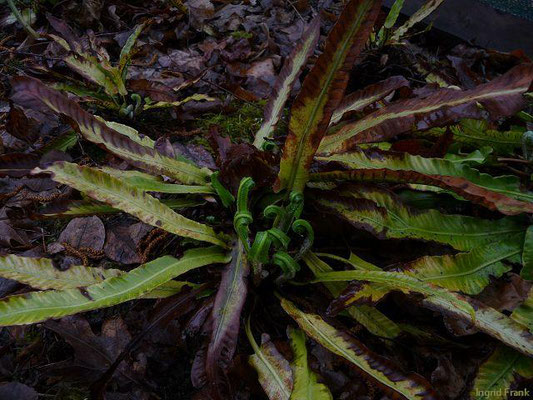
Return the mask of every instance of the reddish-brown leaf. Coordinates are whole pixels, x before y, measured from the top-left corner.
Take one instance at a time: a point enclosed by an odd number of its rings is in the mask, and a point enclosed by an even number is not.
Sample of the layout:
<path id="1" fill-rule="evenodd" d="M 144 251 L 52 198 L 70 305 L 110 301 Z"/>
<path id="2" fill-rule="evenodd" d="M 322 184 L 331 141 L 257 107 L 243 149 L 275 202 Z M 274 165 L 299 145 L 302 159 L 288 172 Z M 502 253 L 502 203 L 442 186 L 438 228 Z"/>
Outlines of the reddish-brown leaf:
<path id="1" fill-rule="evenodd" d="M 277 78 L 271 93 L 271 98 L 264 110 L 264 117 L 263 122 L 255 137 L 254 145 L 261 149 L 265 139 L 273 133 L 274 129 L 282 114 L 284 105 L 289 97 L 291 91 L 300 74 L 301 70 L 307 62 L 307 59 L 313 54 L 320 35 L 320 18 L 316 17 L 312 22 L 302 36 L 302 40 L 296 45 L 287 58 Z"/>
<path id="2" fill-rule="evenodd" d="M 384 141 L 413 129 L 424 130 L 432 127 L 445 125 L 456 121 L 461 118 L 479 116 L 480 110 L 475 103 L 480 102 L 493 118 L 512 115 L 524 107 L 525 101 L 523 96 L 530 88 L 533 78 L 533 64 L 522 64 L 513 68 L 505 74 L 487 83 L 470 90 L 463 91 L 450 89 L 441 89 L 425 97 L 397 101 L 391 105 L 378 110 L 357 121 L 346 124 L 323 139 L 320 145 L 319 152 L 337 152 L 352 148 L 359 143 L 364 143 Z"/>
<path id="3" fill-rule="evenodd" d="M 303 190 L 308 179 L 309 169 L 312 159 L 329 124 L 333 113 L 341 101 L 346 87 L 351 69 L 357 63 L 361 52 L 366 44 L 380 9 L 380 1 L 370 0 L 351 0 L 346 6 L 339 19 L 328 36 L 324 50 L 311 71 L 305 78 L 302 88 L 293 105 L 289 125 L 289 131 L 284 148 L 278 178 L 274 188 L 277 192 L 285 188 L 289 192 Z"/>
<path id="4" fill-rule="evenodd" d="M 33 154 L 15 153 L 6 154 L 0 155 L 0 177 L 6 176 L 17 177 L 21 177 L 29 174 L 32 169 L 36 168 L 39 164 L 39 157 Z"/>
<path id="5" fill-rule="evenodd" d="M 240 316 L 248 290 L 247 278 L 249 271 L 248 262 L 242 245 L 240 241 L 235 245 L 232 255 L 232 261 L 225 269 L 215 300 L 211 316 L 211 335 L 205 359 L 205 368 L 207 380 L 210 385 L 212 394 L 215 398 L 224 399 L 230 386 L 225 377 L 226 373 L 235 353 L 240 325 Z"/>
<path id="6" fill-rule="evenodd" d="M 377 83 L 369 85 L 346 96 L 344 98 L 333 114 L 331 121 L 332 124 L 337 123 L 347 113 L 352 112 L 361 111 L 387 96 L 393 91 L 403 87 L 409 87 L 409 81 L 402 76 L 393 76 Z"/>

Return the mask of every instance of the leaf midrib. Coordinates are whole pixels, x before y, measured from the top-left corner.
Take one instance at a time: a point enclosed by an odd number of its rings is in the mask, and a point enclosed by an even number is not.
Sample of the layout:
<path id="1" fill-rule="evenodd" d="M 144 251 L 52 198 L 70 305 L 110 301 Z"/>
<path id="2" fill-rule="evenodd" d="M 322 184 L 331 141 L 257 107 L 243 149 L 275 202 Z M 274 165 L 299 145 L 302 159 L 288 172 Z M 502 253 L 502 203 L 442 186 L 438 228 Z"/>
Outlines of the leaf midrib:
<path id="1" fill-rule="evenodd" d="M 110 197 L 117 197 L 123 203 L 136 205 L 138 209 L 161 220 L 165 221 L 167 225 L 176 228 L 175 234 L 182 235 L 183 233 L 190 232 L 189 237 L 200 236 L 206 236 L 214 239 L 211 243 L 220 245 L 224 243 L 214 232 L 210 232 L 212 228 L 189 219 L 173 211 L 167 206 L 148 194 L 140 191 L 136 188 L 132 187 L 139 196 L 124 197 L 122 193 L 121 186 L 126 185 L 120 182 L 118 191 L 112 191 L 104 186 L 100 186 L 85 177 L 85 185 L 89 186 L 93 191 L 100 192 L 105 192 Z M 153 212 L 150 207 L 146 208 L 142 200 L 144 196 L 148 197 L 153 206 L 161 208 L 163 211 L 160 215 Z M 175 218 L 190 226 L 187 227 L 176 227 L 176 222 L 171 219 Z M 64 173 L 63 168 L 60 168 L 59 173 L 62 173 L 65 180 L 73 183 L 69 176 Z M 112 184 L 116 179 L 109 175 L 100 177 L 105 180 L 109 180 Z M 202 231 L 196 230 L 189 225 L 198 224 L 205 228 Z M 81 170 L 80 173 L 83 175 L 85 171 Z M 57 170 L 52 172 L 58 173 L 58 172 Z M 170 216 L 171 212 L 172 218 Z"/>
<path id="2" fill-rule="evenodd" d="M 11 317 L 23 314 L 27 314 L 34 311 L 50 311 L 59 309 L 62 310 L 82 308 L 88 304 L 96 305 L 96 309 L 101 303 L 104 307 L 110 299 L 120 298 L 124 295 L 135 291 L 140 286 L 151 280 L 154 280 L 161 275 L 174 268 L 178 268 L 178 264 L 194 264 L 186 270 L 188 271 L 195 268 L 210 263 L 220 262 L 223 260 L 223 255 L 206 254 L 185 259 L 175 261 L 164 268 L 160 269 L 146 277 L 139 282 L 119 292 L 114 290 L 112 294 L 93 300 L 89 300 L 75 304 L 66 304 L 59 306 L 40 307 L 26 308 L 17 312 L 6 312 L 1 314 L 0 319 L 7 317 Z M 111 290 L 113 282 L 110 281 L 117 279 L 122 279 L 126 278 L 122 275 L 118 277 L 111 278 L 86 289 L 89 290 L 96 289 L 102 289 L 100 285 L 109 285 Z M 9 305 L 10 300 L 19 300 L 23 298 L 19 297 L 9 298 L 9 296 L 4 303 L 0 301 L 0 305 L 2 304 Z M 69 292 L 78 294 L 76 289 L 67 289 L 62 292 Z M 139 273 L 144 271 L 136 271 L 137 277 Z M 180 275 L 186 271 L 182 271 L 176 276 Z M 205 264 L 201 260 L 207 259 Z M 48 293 L 46 292 L 35 292 L 38 293 Z M 77 297 L 76 300 L 82 300 Z M 60 290 L 55 293 L 60 293 Z M 212 260 L 211 262 L 207 260 Z M 149 291 L 150 289 L 145 290 Z"/>
<path id="3" fill-rule="evenodd" d="M 339 146 L 336 144 L 346 141 L 361 132 L 376 126 L 388 120 L 405 117 L 422 113 L 427 113 L 438 110 L 443 107 L 454 107 L 469 102 L 479 101 L 484 99 L 510 95 L 523 92 L 528 87 L 519 87 L 514 89 L 495 91 L 491 91 L 487 93 L 483 93 L 476 96 L 466 96 L 453 101 L 437 103 L 437 104 L 423 108 L 411 108 L 407 110 L 395 113 L 385 113 L 373 118 L 371 114 L 367 117 L 352 124 L 352 128 L 343 128 L 344 133 L 341 132 L 334 135 L 326 136 L 323 141 L 322 150 L 336 150 Z M 353 128 L 360 128 L 358 130 Z"/>
<path id="4" fill-rule="evenodd" d="M 293 191 L 293 187 L 295 182 L 304 149 L 303 143 L 305 143 L 310 134 L 310 128 L 315 123 L 317 111 L 322 103 L 324 98 L 329 91 L 331 83 L 339 69 L 339 65 L 346 59 L 346 48 L 352 45 L 351 39 L 354 33 L 359 27 L 363 18 L 366 17 L 368 9 L 358 14 L 358 17 L 351 26 L 351 28 L 346 36 L 344 41 L 340 47 L 341 51 L 337 50 L 334 54 L 335 54 L 334 62 L 329 64 L 330 68 L 330 72 L 326 78 L 326 80 L 319 94 L 314 103 L 311 114 L 311 118 L 308 118 L 304 129 L 302 130 L 303 134 L 300 138 L 298 145 L 296 157 L 292 160 L 290 174 L 287 186 L 289 193 Z M 324 109 L 327 102 L 327 98 L 323 107 Z"/>
<path id="5" fill-rule="evenodd" d="M 396 387 L 395 383 L 390 381 L 381 371 L 377 371 L 371 368 L 368 364 L 363 361 L 358 360 L 357 356 L 351 356 L 349 352 L 345 351 L 342 347 L 338 346 L 335 342 L 330 340 L 327 336 L 323 335 L 321 331 L 317 330 L 305 313 L 298 312 L 299 317 L 305 319 L 310 330 L 311 330 L 325 342 L 335 349 L 345 358 L 352 362 L 360 368 L 368 373 L 373 377 L 378 380 L 385 385 L 409 398 L 411 398 L 408 392 L 405 392 L 404 389 L 400 387 Z M 375 374 L 376 372 L 384 376 L 382 378 L 378 378 Z"/>
<path id="6" fill-rule="evenodd" d="M 436 280 L 453 278 L 462 277 L 470 275 L 473 275 L 483 269 L 487 267 L 497 263 L 507 258 L 517 254 L 521 254 L 521 250 L 514 250 L 507 253 L 499 256 L 499 257 L 481 264 L 476 268 L 464 272 L 452 274 L 443 275 L 426 277 L 418 277 L 416 278 L 422 281 L 432 281 Z"/>

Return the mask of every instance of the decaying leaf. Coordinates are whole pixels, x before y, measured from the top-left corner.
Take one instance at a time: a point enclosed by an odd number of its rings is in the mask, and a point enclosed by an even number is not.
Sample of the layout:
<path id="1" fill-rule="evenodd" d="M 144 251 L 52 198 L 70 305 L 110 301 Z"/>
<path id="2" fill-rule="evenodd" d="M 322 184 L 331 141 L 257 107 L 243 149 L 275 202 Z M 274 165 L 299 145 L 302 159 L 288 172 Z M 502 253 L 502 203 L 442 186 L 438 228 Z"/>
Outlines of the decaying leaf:
<path id="1" fill-rule="evenodd" d="M 387 96 L 392 92 L 400 88 L 409 86 L 409 82 L 402 76 L 394 76 L 380 82 L 368 86 L 360 90 L 354 92 L 344 97 L 344 98 L 333 114 L 331 120 L 331 124 L 335 124 L 341 120 L 345 114 L 352 112 L 361 111 Z"/>
<path id="2" fill-rule="evenodd" d="M 311 176 L 311 181 L 327 181 L 334 182 L 339 181 L 362 182 L 405 183 L 433 186 L 445 189 L 455 193 L 463 198 L 492 210 L 496 210 L 506 215 L 515 215 L 523 213 L 533 213 L 533 203 L 529 200 L 524 201 L 515 199 L 508 196 L 502 189 L 502 193 L 490 190 L 471 182 L 467 179 L 462 177 L 423 174 L 415 171 L 398 171 L 386 169 L 360 169 L 356 170 L 323 172 L 321 173 L 316 173 Z M 524 196 L 530 197 L 530 193 L 525 193 Z M 520 195 L 518 191 L 511 194 Z M 491 176 L 488 179 L 492 180 Z"/>
<path id="3" fill-rule="evenodd" d="M 26 107 L 40 109 L 44 108 L 66 115 L 73 121 L 85 139 L 102 146 L 119 157 L 126 159 L 131 164 L 150 171 L 163 174 L 177 179 L 185 183 L 195 183 L 204 184 L 210 173 L 207 169 L 201 169 L 185 161 L 181 161 L 164 156 L 152 148 L 140 144 L 129 137 L 111 128 L 84 110 L 75 102 L 69 99 L 55 90 L 49 88 L 36 79 L 25 77 L 17 77 L 12 80 L 12 85 L 14 93 L 12 97 L 13 101 Z"/>
<path id="4" fill-rule="evenodd" d="M 241 313 L 248 291 L 247 277 L 249 273 L 249 267 L 242 243 L 239 241 L 234 247 L 232 254 L 232 261 L 226 268 L 223 274 L 219 289 L 215 298 L 211 316 L 211 335 L 206 356 L 206 375 L 213 392 L 221 398 L 226 385 L 224 375 L 231 362 L 236 349 L 239 330 Z"/>
<path id="5" fill-rule="evenodd" d="M 249 321 L 246 326 L 246 332 L 251 345 L 255 353 L 249 357 L 249 364 L 257 371 L 260 384 L 270 400 L 289 400 L 292 392 L 293 384 L 293 374 L 289 363 L 279 352 L 266 333 L 262 335 L 261 346 L 256 343 L 251 332 Z"/>

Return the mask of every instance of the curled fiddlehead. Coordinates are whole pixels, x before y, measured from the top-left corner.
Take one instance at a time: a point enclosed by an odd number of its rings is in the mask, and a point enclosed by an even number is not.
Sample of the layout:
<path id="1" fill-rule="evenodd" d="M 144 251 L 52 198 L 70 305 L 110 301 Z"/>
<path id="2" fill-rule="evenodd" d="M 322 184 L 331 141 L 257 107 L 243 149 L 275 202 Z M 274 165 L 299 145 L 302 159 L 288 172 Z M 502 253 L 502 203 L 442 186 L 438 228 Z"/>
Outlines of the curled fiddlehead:
<path id="1" fill-rule="evenodd" d="M 210 175 L 212 185 L 219 197 L 224 207 L 228 208 L 235 202 L 235 198 L 221 183 L 218 178 L 220 172 L 217 171 Z"/>
<path id="2" fill-rule="evenodd" d="M 286 216 L 286 210 L 283 208 L 279 206 L 275 205 L 269 205 L 264 209 L 263 213 L 265 217 L 266 218 L 270 219 L 283 218 Z"/>
<path id="3" fill-rule="evenodd" d="M 277 147 L 277 146 L 274 142 L 270 141 L 265 141 L 262 145 L 261 147 L 263 151 L 272 151 L 276 149 Z"/>
<path id="4" fill-rule="evenodd" d="M 269 250 L 272 240 L 267 231 L 262 231 L 257 233 L 249 254 L 249 258 L 252 262 L 259 263 L 263 264 L 268 262 L 269 258 Z"/>
<path id="5" fill-rule="evenodd" d="M 248 209 L 248 201 L 249 193 L 255 184 L 252 178 L 246 177 L 241 180 L 238 191 L 237 200 L 237 211 L 234 217 L 234 228 L 242 242 L 247 253 L 250 251 L 250 246 L 248 236 L 248 226 L 254 221 L 251 213 Z"/>
<path id="6" fill-rule="evenodd" d="M 290 241 L 290 237 L 282 231 L 276 228 L 272 228 L 267 231 L 267 232 L 276 248 L 281 248 L 285 250 L 287 249 Z"/>
<path id="7" fill-rule="evenodd" d="M 295 258 L 298 260 L 310 249 L 314 241 L 314 231 L 310 223 L 303 219 L 298 219 L 293 222 L 292 226 L 292 230 L 296 233 L 304 237 L 304 241 Z"/>
<path id="8" fill-rule="evenodd" d="M 287 206 L 287 210 L 288 214 L 297 219 L 299 218 L 303 210 L 304 202 L 304 198 L 302 193 L 300 192 L 292 192 L 289 197 L 289 205 Z"/>
<path id="9" fill-rule="evenodd" d="M 300 265 L 286 252 L 282 251 L 279 251 L 274 254 L 273 259 L 273 263 L 281 268 L 283 274 L 278 281 L 292 279 L 300 269 Z"/>

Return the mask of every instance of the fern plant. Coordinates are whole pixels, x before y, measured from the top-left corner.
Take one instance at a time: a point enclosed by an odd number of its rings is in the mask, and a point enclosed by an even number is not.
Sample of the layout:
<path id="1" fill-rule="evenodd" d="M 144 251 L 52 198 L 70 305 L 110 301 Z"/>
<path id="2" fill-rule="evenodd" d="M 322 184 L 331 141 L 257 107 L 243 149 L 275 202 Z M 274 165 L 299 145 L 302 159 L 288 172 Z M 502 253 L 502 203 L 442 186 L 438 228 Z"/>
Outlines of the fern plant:
<path id="1" fill-rule="evenodd" d="M 198 351 L 192 378 L 196 387 L 205 387 L 215 399 L 231 398 L 232 385 L 227 376 L 236 352 L 241 330 L 247 334 L 253 353 L 248 360 L 257 372 L 259 381 L 269 399 L 333 399 L 322 378 L 311 368 L 306 347 L 307 337 L 337 356 L 392 395 L 413 399 L 431 399 L 439 397 L 425 377 L 404 371 L 371 347 L 346 329 L 340 328 L 349 317 L 387 347 L 404 335 L 422 335 L 413 325 L 397 323 L 374 306 L 395 290 L 421 299 L 418 304 L 471 326 L 502 344 L 480 369 L 474 385 L 477 392 L 511 385 L 514 375 L 531 376 L 533 349 L 531 296 L 509 316 L 472 298 L 518 263 L 525 280 L 533 275 L 532 237 L 527 215 L 533 213 L 533 194 L 523 190 L 515 176 L 493 176 L 477 170 L 487 162 L 492 149 L 481 147 L 471 152 L 432 158 L 389 150 L 388 142 L 400 134 L 435 135 L 426 128 L 453 123 L 463 117 L 477 118 L 481 106 L 492 119 L 513 115 L 522 109 L 533 79 L 533 65 L 522 63 L 496 79 L 470 90 L 438 89 L 426 96 L 395 100 L 360 117 L 358 113 L 406 83 L 396 78 L 344 96 L 352 66 L 359 61 L 372 33 L 381 4 L 373 0 L 352 0 L 347 4 L 294 102 L 278 169 L 274 151 L 279 138 L 272 137 L 291 90 L 319 40 L 320 22 L 313 21 L 283 66 L 254 144 L 227 145 L 228 160 L 215 172 L 185 159 L 172 158 L 157 151 L 152 140 L 127 127 L 107 122 L 88 113 L 72 100 L 30 77 L 13 78 L 13 100 L 23 106 L 46 109 L 69 117 L 82 137 L 129 163 L 135 170 L 126 171 L 60 162 L 34 170 L 83 193 L 93 200 L 73 202 L 58 212 L 46 211 L 47 218 L 123 211 L 150 225 L 198 244 L 197 248 L 185 251 L 180 258 L 165 255 L 127 272 L 79 266 L 58 272 L 49 260 L 10 256 L 0 258 L 0 275 L 26 284 L 38 290 L 0 300 L 0 326 L 31 324 L 142 298 L 161 298 L 175 295 L 194 283 L 174 280 L 193 269 L 215 264 L 222 274 L 208 319 L 204 324 L 205 347 Z M 333 253 L 314 240 L 327 234 L 314 217 L 317 213 L 348 222 L 354 232 L 364 231 L 380 239 L 416 240 L 443 244 L 454 250 L 442 255 L 426 255 L 410 262 L 383 269 L 355 255 L 349 245 Z M 498 220 L 417 208 L 402 201 L 394 189 L 400 184 L 407 188 L 447 194 L 493 212 Z M 290 363 L 265 333 L 258 345 L 256 322 L 262 312 L 253 306 L 258 303 L 278 306 L 294 321 L 287 333 L 294 357 Z M 182 216 L 153 192 L 216 197 L 221 219 L 215 228 Z M 298 295 L 303 289 L 313 293 L 313 303 Z M 312 304 L 329 304 L 326 310 Z"/>

